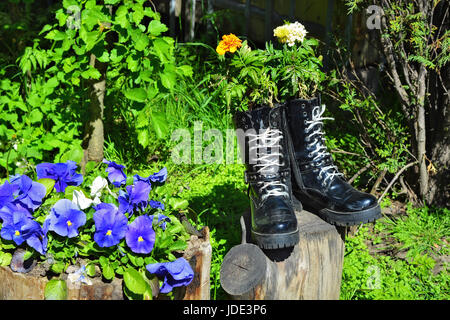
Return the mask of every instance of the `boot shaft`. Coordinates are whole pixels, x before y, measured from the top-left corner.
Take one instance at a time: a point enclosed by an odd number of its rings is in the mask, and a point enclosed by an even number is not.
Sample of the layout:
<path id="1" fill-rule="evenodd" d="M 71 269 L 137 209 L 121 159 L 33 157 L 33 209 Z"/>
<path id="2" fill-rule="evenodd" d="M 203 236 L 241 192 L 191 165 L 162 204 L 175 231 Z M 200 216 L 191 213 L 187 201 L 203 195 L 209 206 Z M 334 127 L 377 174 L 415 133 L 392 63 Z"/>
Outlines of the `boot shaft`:
<path id="1" fill-rule="evenodd" d="M 234 121 L 241 157 L 246 167 L 245 177 L 246 183 L 249 183 L 249 193 L 253 198 L 263 200 L 267 197 L 273 195 L 277 196 L 281 195 L 285 198 L 290 199 L 291 195 L 290 160 L 289 160 L 286 134 L 286 123 L 282 106 L 272 108 L 268 106 L 260 106 L 259 108 L 243 112 L 237 112 L 234 117 Z"/>
<path id="2" fill-rule="evenodd" d="M 259 108 L 243 112 L 237 112 L 233 118 L 240 151 L 243 162 L 246 166 L 249 173 L 260 171 L 263 160 L 270 158 L 270 160 L 279 164 L 278 166 L 268 166 L 266 173 L 289 170 L 289 158 L 287 154 L 286 123 L 282 106 L 272 108 L 268 106 L 260 106 Z"/>

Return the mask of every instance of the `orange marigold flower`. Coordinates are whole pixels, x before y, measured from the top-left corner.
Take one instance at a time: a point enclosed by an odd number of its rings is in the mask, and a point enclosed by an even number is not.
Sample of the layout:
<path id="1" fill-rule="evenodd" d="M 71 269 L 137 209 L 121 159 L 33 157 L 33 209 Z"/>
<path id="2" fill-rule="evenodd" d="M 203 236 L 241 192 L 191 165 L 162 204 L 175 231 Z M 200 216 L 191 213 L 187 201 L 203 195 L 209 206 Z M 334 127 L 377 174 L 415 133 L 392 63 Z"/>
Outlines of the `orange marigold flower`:
<path id="1" fill-rule="evenodd" d="M 223 55 L 227 52 L 229 52 L 233 53 L 239 48 L 242 46 L 242 41 L 235 35 L 231 33 L 228 35 L 223 35 L 222 39 L 216 49 L 216 51 L 219 55 Z"/>

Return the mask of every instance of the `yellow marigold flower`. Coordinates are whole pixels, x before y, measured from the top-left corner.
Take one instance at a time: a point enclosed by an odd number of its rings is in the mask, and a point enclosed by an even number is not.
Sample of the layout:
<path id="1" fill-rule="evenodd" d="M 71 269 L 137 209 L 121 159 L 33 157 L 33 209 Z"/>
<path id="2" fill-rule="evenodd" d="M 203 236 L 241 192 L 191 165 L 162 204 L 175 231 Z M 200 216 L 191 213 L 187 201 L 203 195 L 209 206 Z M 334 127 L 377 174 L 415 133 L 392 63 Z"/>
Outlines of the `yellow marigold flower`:
<path id="1" fill-rule="evenodd" d="M 216 49 L 216 51 L 219 55 L 223 55 L 227 52 L 229 52 L 233 53 L 239 48 L 242 46 L 242 42 L 238 37 L 231 33 L 228 35 L 223 35 L 222 39 L 219 43 Z"/>

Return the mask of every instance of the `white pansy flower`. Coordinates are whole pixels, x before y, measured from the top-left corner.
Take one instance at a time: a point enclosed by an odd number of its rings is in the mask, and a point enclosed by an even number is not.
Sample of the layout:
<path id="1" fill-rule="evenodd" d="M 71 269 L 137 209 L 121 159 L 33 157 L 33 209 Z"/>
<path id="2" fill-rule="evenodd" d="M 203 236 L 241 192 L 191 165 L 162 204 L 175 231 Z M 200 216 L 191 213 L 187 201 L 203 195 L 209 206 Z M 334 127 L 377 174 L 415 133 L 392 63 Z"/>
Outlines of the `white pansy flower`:
<path id="1" fill-rule="evenodd" d="M 83 192 L 81 191 L 75 190 L 74 189 L 72 202 L 78 206 L 82 211 L 92 205 L 93 201 L 85 196 Z"/>
<path id="2" fill-rule="evenodd" d="M 97 176 L 92 183 L 91 188 L 90 186 L 91 191 L 90 193 L 91 197 L 98 197 L 100 196 L 103 189 L 107 187 L 108 183 L 108 181 L 104 178 L 100 176 Z"/>

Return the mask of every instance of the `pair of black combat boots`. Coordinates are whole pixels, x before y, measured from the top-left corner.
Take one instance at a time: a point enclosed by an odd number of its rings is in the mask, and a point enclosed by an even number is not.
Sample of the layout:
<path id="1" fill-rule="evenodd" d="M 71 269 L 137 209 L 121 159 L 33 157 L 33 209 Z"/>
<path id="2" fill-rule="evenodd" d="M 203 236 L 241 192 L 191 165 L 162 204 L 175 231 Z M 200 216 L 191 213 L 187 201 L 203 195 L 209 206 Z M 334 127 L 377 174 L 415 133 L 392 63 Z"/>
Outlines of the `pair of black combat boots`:
<path id="1" fill-rule="evenodd" d="M 369 194 L 358 191 L 345 181 L 335 165 L 325 145 L 323 125 L 325 106 L 321 105 L 320 97 L 309 100 L 296 99 L 275 107 L 261 106 L 249 111 L 236 113 L 234 120 L 241 152 L 246 166 L 245 179 L 249 186 L 249 194 L 251 209 L 251 233 L 253 241 L 262 249 L 275 249 L 294 246 L 300 240 L 297 220 L 293 207 L 293 197 L 297 198 L 303 206 L 329 223 L 339 226 L 349 226 L 374 221 L 382 215 L 376 198 Z"/>

